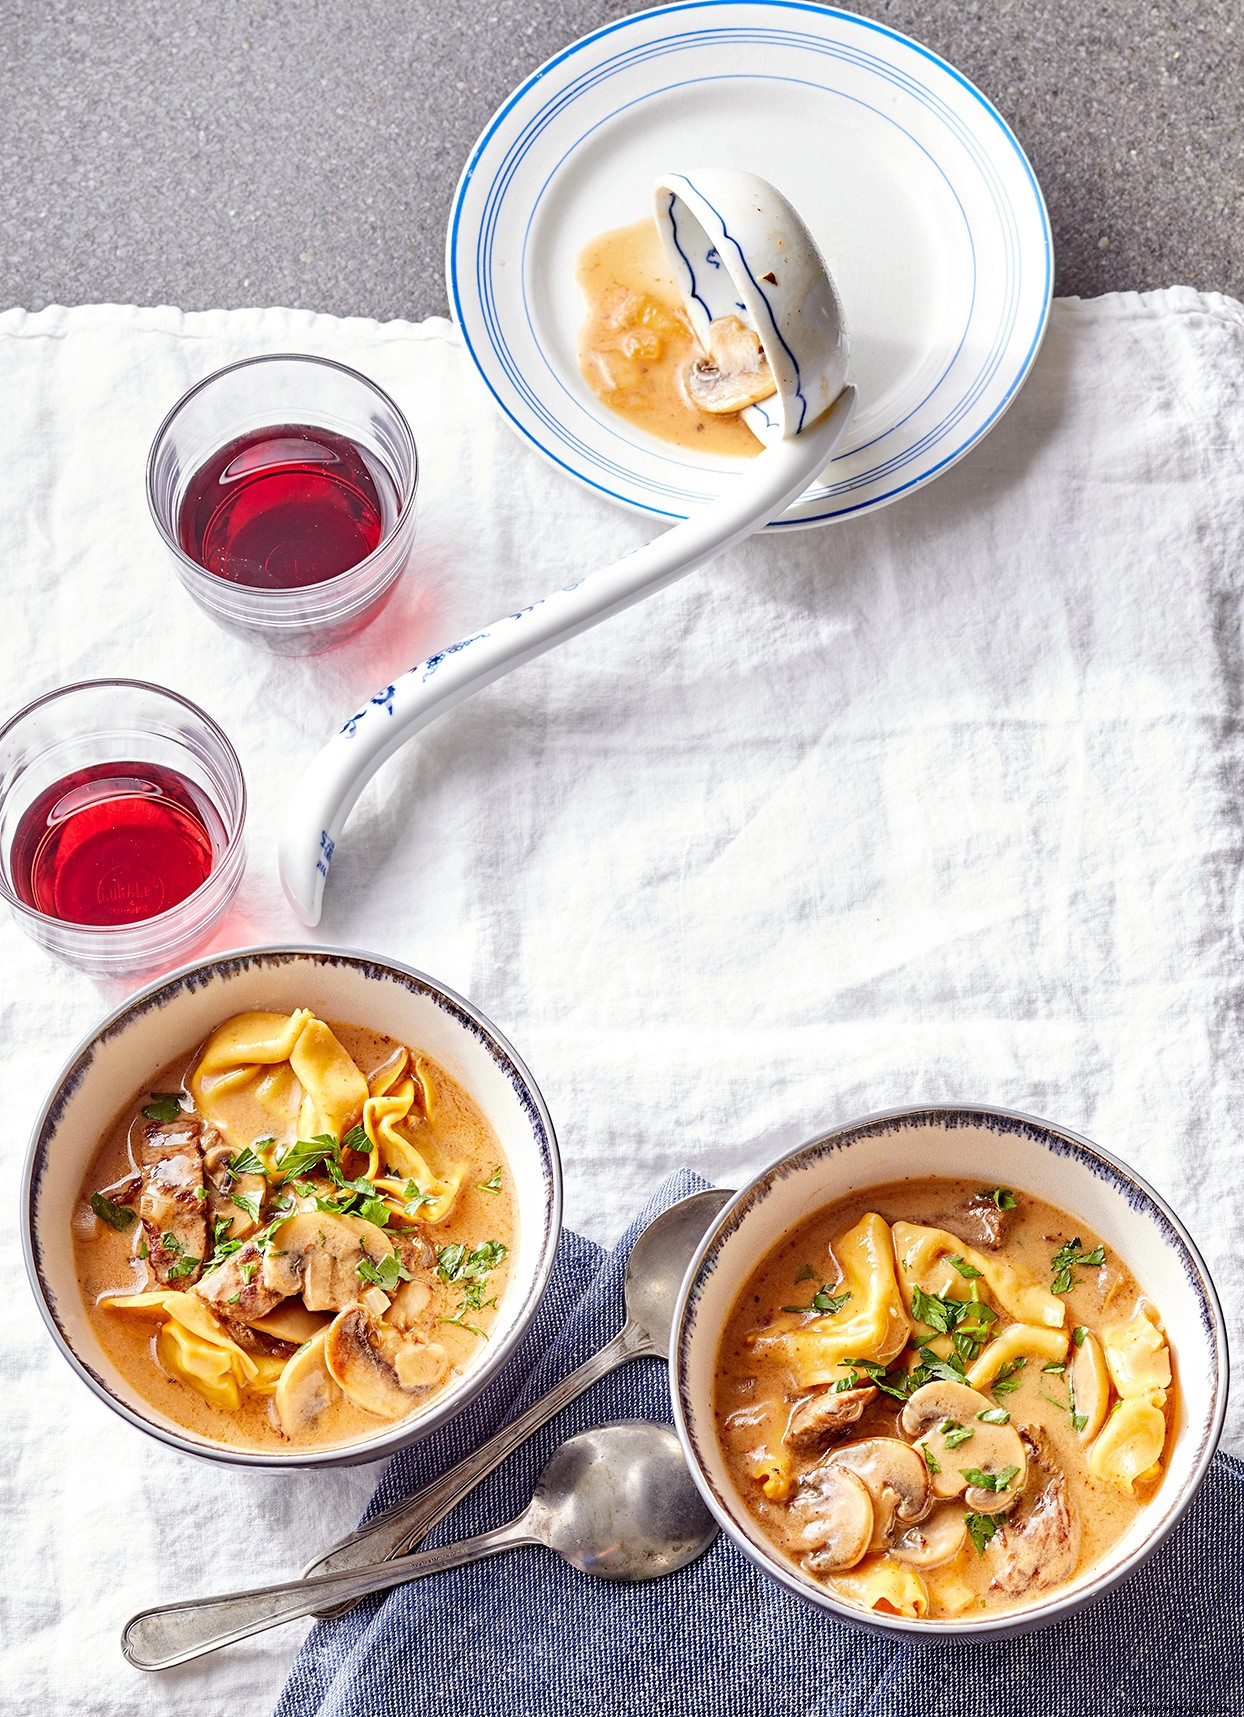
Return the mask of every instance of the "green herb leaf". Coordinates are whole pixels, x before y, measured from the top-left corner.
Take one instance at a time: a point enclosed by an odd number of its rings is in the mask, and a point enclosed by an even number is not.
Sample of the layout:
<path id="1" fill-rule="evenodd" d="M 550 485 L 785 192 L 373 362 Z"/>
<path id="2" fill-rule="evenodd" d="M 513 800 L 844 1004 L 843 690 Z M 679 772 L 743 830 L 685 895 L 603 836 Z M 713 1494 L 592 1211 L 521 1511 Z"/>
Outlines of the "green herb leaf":
<path id="1" fill-rule="evenodd" d="M 147 1260 L 149 1256 L 149 1248 L 146 1239 L 140 1241 L 137 1251 L 137 1255 L 140 1260 Z"/>
<path id="2" fill-rule="evenodd" d="M 201 1203 L 206 1203 L 209 1196 L 207 1188 L 201 1185 L 194 1188 L 194 1195 L 197 1201 Z"/>
<path id="3" fill-rule="evenodd" d="M 282 1154 L 277 1167 L 278 1179 L 283 1183 L 307 1173 L 313 1167 L 322 1163 L 331 1171 L 338 1167 L 339 1145 L 335 1136 L 323 1133 L 310 1140 L 298 1140 Z"/>
<path id="4" fill-rule="evenodd" d="M 367 1257 L 362 1258 L 357 1266 L 357 1273 L 362 1280 L 380 1287 L 386 1292 L 391 1293 L 397 1288 L 399 1281 L 411 1279 L 411 1274 L 401 1263 L 396 1254 L 389 1254 L 380 1259 L 378 1263 Z"/>
<path id="5" fill-rule="evenodd" d="M 1081 1241 L 1078 1237 L 1059 1248 L 1051 1260 L 1052 1277 L 1051 1288 L 1054 1293 L 1065 1293 L 1073 1287 L 1075 1282 L 1073 1271 L 1075 1267 L 1097 1267 L 1105 1263 L 1104 1247 L 1100 1245 L 1087 1252 L 1083 1250 Z"/>
<path id="6" fill-rule="evenodd" d="M 805 1281 L 814 1279 L 816 1273 L 811 1263 L 805 1263 L 796 1275 L 794 1279 L 796 1286 Z"/>
<path id="7" fill-rule="evenodd" d="M 1049 1374 L 1061 1375 L 1066 1372 L 1066 1367 L 1065 1363 L 1059 1362 L 1051 1362 L 1042 1365 L 1042 1373 Z"/>
<path id="8" fill-rule="evenodd" d="M 360 1204 L 357 1213 L 361 1218 L 379 1227 L 384 1228 L 388 1225 L 391 1214 L 391 1210 L 388 1204 L 380 1197 L 366 1199 Z"/>
<path id="9" fill-rule="evenodd" d="M 969 1513 L 965 1517 L 965 1525 L 969 1536 L 979 1555 L 983 1555 L 985 1548 L 998 1529 L 998 1523 L 994 1515 Z"/>
<path id="10" fill-rule="evenodd" d="M 953 1450 L 974 1436 L 973 1429 L 953 1421 L 946 1421 L 941 1428 L 947 1449 Z"/>
<path id="11" fill-rule="evenodd" d="M 959 1469 L 970 1485 L 976 1488 L 994 1493 L 1005 1491 L 1020 1470 L 1018 1466 L 1004 1467 L 997 1475 L 979 1468 Z"/>
<path id="12" fill-rule="evenodd" d="M 936 1476 L 942 1471 L 940 1465 L 926 1442 L 919 1445 L 927 1468 L 930 1474 Z"/>
<path id="13" fill-rule="evenodd" d="M 100 1192 L 93 1192 L 89 1198 L 90 1207 L 98 1218 L 118 1232 L 124 1232 L 131 1228 L 136 1220 L 136 1213 L 126 1207 L 115 1204 Z"/>
<path id="14" fill-rule="evenodd" d="M 1016 1201 L 1014 1193 L 1008 1188 L 1000 1187 L 984 1190 L 981 1196 L 993 1203 L 1000 1210 L 1016 1208 Z"/>
<path id="15" fill-rule="evenodd" d="M 178 1092 L 169 1093 L 153 1092 L 150 1095 L 151 1101 L 143 1107 L 143 1114 L 152 1121 L 166 1123 L 176 1120 L 183 1114 L 182 1093 Z"/>
<path id="16" fill-rule="evenodd" d="M 229 1156 L 227 1167 L 229 1175 L 236 1177 L 246 1174 L 266 1174 L 265 1166 L 262 1160 L 252 1148 L 245 1148 Z"/>
<path id="17" fill-rule="evenodd" d="M 830 1290 L 829 1285 L 825 1284 L 813 1295 L 808 1305 L 788 1305 L 781 1308 L 784 1312 L 799 1314 L 813 1312 L 824 1315 L 836 1315 L 852 1297 L 849 1290 L 839 1295 L 834 1295 Z"/>
<path id="18" fill-rule="evenodd" d="M 1003 1408 L 995 1407 L 982 1412 L 976 1416 L 978 1420 L 987 1424 L 1004 1425 L 1010 1423 L 1010 1413 Z"/>
<path id="19" fill-rule="evenodd" d="M 1072 1330 L 1072 1342 L 1076 1348 L 1081 1347 L 1089 1332 L 1086 1326 L 1078 1326 Z"/>
<path id="20" fill-rule="evenodd" d="M 347 1131 L 340 1141 L 340 1149 L 342 1153 L 350 1151 L 365 1155 L 370 1155 L 372 1146 L 365 1129 L 362 1125 L 356 1124 Z"/>
<path id="21" fill-rule="evenodd" d="M 990 1392 L 996 1396 L 1012 1393 L 1020 1386 L 1021 1374 L 1026 1365 L 1026 1357 L 1020 1356 L 1001 1365 L 990 1387 Z"/>
<path id="22" fill-rule="evenodd" d="M 480 1183 L 476 1183 L 477 1190 L 492 1194 L 500 1194 L 502 1190 L 502 1164 L 497 1164 L 494 1168 L 491 1175 L 487 1181 Z"/>
<path id="23" fill-rule="evenodd" d="M 968 1280 L 975 1280 L 981 1278 L 983 1274 L 979 1269 L 967 1262 L 962 1255 L 948 1255 L 948 1262 L 952 1264 L 959 1274 Z"/>
<path id="24" fill-rule="evenodd" d="M 230 1194 L 230 1202 L 250 1217 L 252 1221 L 258 1222 L 259 1217 L 261 1201 L 259 1192 L 247 1193 L 236 1191 Z"/>

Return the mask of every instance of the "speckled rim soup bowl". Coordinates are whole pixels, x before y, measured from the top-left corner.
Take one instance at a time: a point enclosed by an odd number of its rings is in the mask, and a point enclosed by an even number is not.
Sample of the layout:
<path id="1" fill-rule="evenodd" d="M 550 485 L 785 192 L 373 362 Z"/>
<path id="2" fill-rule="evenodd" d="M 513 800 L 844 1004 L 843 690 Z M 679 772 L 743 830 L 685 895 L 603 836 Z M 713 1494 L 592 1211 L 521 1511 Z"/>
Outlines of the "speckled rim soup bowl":
<path id="1" fill-rule="evenodd" d="M 34 1127 L 25 1173 L 22 1204 L 23 1241 L 28 1273 L 41 1313 L 59 1350 L 92 1391 L 133 1425 L 173 1447 L 231 1465 L 275 1469 L 339 1466 L 380 1459 L 421 1440 L 461 1412 L 507 1362 L 536 1311 L 553 1263 L 561 1223 L 561 1170 L 554 1130 L 539 1090 L 517 1053 L 477 1009 L 437 981 L 392 960 L 347 950 L 278 948 L 245 949 L 187 966 L 143 989 L 102 1023 L 71 1056 Z M 510 1284 L 495 1325 L 476 1362 L 418 1413 L 396 1425 L 378 1421 L 374 1435 L 338 1447 L 290 1452 L 253 1452 L 209 1442 L 166 1419 L 119 1376 L 91 1329 L 75 1273 L 70 1222 L 86 1166 L 110 1120 L 169 1058 L 194 1049 L 222 1020 L 247 1009 L 289 1010 L 307 1005 L 322 1017 L 381 1030 L 431 1055 L 470 1093 L 498 1135 L 514 1183 L 517 1229 Z"/>
<path id="2" fill-rule="evenodd" d="M 1143 1180 L 1108 1153 L 1068 1130 L 1010 1111 L 981 1107 L 936 1107 L 888 1112 L 852 1123 L 804 1145 L 762 1172 L 727 1205 L 699 1249 L 684 1281 L 671 1359 L 671 1381 L 676 1423 L 691 1470 L 711 1511 L 741 1550 L 780 1586 L 855 1627 L 916 1637 L 1013 1636 L 1050 1625 L 1104 1594 L 1144 1562 L 1172 1532 L 1204 1479 L 1221 1433 L 1227 1401 L 1228 1357 L 1222 1312 L 1207 1269 L 1174 1212 Z M 1161 1311 L 1171 1349 L 1181 1411 L 1161 1483 L 1124 1538 L 1102 1560 L 1044 1599 L 1009 1614 L 975 1619 L 912 1620 L 851 1608 L 761 1537 L 728 1472 L 714 1424 L 713 1400 L 718 1342 L 736 1296 L 755 1265 L 802 1219 L 841 1197 L 885 1182 L 930 1176 L 959 1177 L 1027 1192 L 1069 1212 L 1117 1252 Z"/>

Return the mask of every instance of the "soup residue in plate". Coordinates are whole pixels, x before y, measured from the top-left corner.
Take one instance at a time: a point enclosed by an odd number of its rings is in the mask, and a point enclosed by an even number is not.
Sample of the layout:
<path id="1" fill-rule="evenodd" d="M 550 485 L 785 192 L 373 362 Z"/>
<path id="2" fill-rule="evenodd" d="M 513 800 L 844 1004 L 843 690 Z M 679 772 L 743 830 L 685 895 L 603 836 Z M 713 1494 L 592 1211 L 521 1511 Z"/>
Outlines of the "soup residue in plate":
<path id="1" fill-rule="evenodd" d="M 73 1219 L 76 1269 L 92 1326 L 105 1353 L 134 1390 L 170 1421 L 205 1440 L 255 1450 L 326 1447 L 355 1441 L 417 1412 L 473 1363 L 488 1335 L 506 1286 L 516 1220 L 510 1177 L 496 1135 L 470 1096 L 434 1061 L 383 1033 L 325 1021 L 300 1008 L 291 1014 L 252 1012 L 227 1019 L 193 1055 L 169 1062 L 114 1120 L 88 1168 Z"/>
<path id="2" fill-rule="evenodd" d="M 836 1202 L 802 1221 L 755 1269 L 733 1306 L 719 1350 L 714 1414 L 729 1469 L 760 1539 L 851 1606 L 898 1617 L 943 1619 L 1009 1611 L 1043 1598 L 1101 1560 L 1128 1529 L 1157 1486 L 1175 1409 L 1170 1353 L 1159 1312 L 1120 1259 L 1067 1213 L 1025 1193 L 942 1178 L 897 1182 Z"/>
<path id="3" fill-rule="evenodd" d="M 679 292 L 665 260 L 656 223 L 651 218 L 601 234 L 580 252 L 576 276 L 588 306 L 579 339 L 579 364 L 585 380 L 602 403 L 648 433 L 676 445 L 720 455 L 750 458 L 761 452 L 761 445 L 738 411 L 703 410 L 690 398 L 689 377 L 694 365 L 703 364 L 706 357 L 686 315 Z M 766 364 L 767 380 L 757 398 L 774 392 Z M 736 337 L 744 335 L 741 325 L 729 317 Z"/>

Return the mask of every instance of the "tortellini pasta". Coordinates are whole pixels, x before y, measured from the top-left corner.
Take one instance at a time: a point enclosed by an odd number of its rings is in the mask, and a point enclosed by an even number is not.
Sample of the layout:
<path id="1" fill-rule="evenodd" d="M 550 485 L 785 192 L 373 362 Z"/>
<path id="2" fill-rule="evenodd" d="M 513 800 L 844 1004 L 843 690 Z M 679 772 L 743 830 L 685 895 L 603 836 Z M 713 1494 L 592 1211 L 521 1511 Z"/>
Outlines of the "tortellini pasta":
<path id="1" fill-rule="evenodd" d="M 1107 1366 L 1116 1389 L 1121 1399 L 1148 1398 L 1163 1406 L 1171 1382 L 1171 1370 L 1169 1350 L 1161 1331 L 1143 1310 L 1125 1323 L 1109 1325 L 1102 1329 L 1102 1345 Z"/>
<path id="2" fill-rule="evenodd" d="M 924 1581 L 915 1570 L 897 1564 L 887 1558 L 866 1561 L 856 1568 L 833 1576 L 830 1584 L 849 1602 L 867 1610 L 884 1612 L 911 1619 L 919 1619 L 927 1615 L 929 1607 L 929 1593 Z"/>
<path id="3" fill-rule="evenodd" d="M 1107 1418 L 1103 1428 L 1089 1449 L 1088 1463 L 1091 1474 L 1133 1495 L 1136 1480 L 1148 1481 L 1158 1475 L 1166 1434 L 1166 1421 L 1161 1406 L 1147 1398 L 1123 1398 Z"/>
<path id="4" fill-rule="evenodd" d="M 151 1314 L 163 1320 L 156 1341 L 157 1354 L 165 1369 L 183 1381 L 210 1404 L 232 1412 L 238 1409 L 243 1389 L 252 1388 L 263 1394 L 274 1390 L 280 1369 L 249 1353 L 233 1340 L 200 1297 L 189 1292 L 161 1290 L 129 1295 L 109 1295 L 100 1303 L 112 1309 Z"/>
<path id="5" fill-rule="evenodd" d="M 996 1304 L 1021 1324 L 1060 1330 L 1066 1317 L 1064 1302 L 1032 1278 L 999 1257 L 982 1254 L 946 1230 L 899 1221 L 892 1228 L 900 1278 L 909 1304 L 913 1287 L 941 1297 L 968 1299 L 974 1282 L 981 1279 Z M 969 1282 L 948 1260 L 955 1256 L 978 1274 Z"/>
<path id="6" fill-rule="evenodd" d="M 833 1245 L 841 1276 L 833 1292 L 849 1296 L 838 1312 L 757 1337 L 758 1347 L 779 1348 L 787 1355 L 800 1388 L 811 1388 L 834 1382 L 844 1373 L 844 1361 L 861 1358 L 888 1365 L 902 1352 L 912 1328 L 896 1279 L 889 1225 L 876 1213 L 867 1213 Z"/>
<path id="7" fill-rule="evenodd" d="M 1017 1323 L 1009 1326 L 986 1346 L 967 1374 L 968 1383 L 975 1389 L 984 1390 L 990 1387 L 1003 1367 L 1010 1365 L 1017 1359 L 1038 1359 L 1045 1363 L 1061 1363 L 1066 1357 L 1069 1339 L 1065 1331 Z"/>

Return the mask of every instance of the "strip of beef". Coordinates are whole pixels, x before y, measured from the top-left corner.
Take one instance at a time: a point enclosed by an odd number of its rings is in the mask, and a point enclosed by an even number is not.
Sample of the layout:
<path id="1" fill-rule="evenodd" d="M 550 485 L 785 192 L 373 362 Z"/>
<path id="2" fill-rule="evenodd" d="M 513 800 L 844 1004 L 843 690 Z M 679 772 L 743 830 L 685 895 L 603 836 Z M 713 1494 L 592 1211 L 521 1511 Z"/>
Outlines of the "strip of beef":
<path id="1" fill-rule="evenodd" d="M 1060 1584 L 1073 1576 L 1079 1559 L 1081 1532 L 1079 1517 L 1068 1496 L 1065 1474 L 1052 1462 L 1044 1434 L 1035 1426 L 1019 1430 L 1028 1456 L 1028 1483 L 1019 1507 L 1002 1522 L 989 1549 L 996 1566 L 990 1590 L 1014 1598 Z"/>
<path id="2" fill-rule="evenodd" d="M 214 1223 L 226 1221 L 230 1224 L 226 1237 L 232 1239 L 244 1239 L 259 1228 L 268 1188 L 266 1177 L 260 1172 L 235 1172 L 229 1165 L 238 1156 L 214 1128 L 205 1125 L 200 1140 L 208 1189 L 208 1211 Z"/>
<path id="3" fill-rule="evenodd" d="M 217 1314 L 228 1321 L 243 1324 L 267 1316 L 286 1296 L 263 1281 L 264 1251 L 256 1240 L 251 1240 L 203 1276 L 194 1290 Z"/>
<path id="4" fill-rule="evenodd" d="M 149 1264 L 161 1284 L 188 1287 L 199 1278 L 207 1251 L 207 1207 L 202 1154 L 199 1144 L 200 1122 L 191 1116 L 176 1121 L 148 1123 L 138 1149 L 140 1186 L 137 1209 L 147 1239 Z"/>
<path id="5" fill-rule="evenodd" d="M 826 1390 L 800 1403 L 792 1413 L 783 1438 L 788 1447 L 798 1453 L 813 1453 L 843 1436 L 849 1428 L 859 1420 L 865 1408 L 877 1395 L 876 1386 L 865 1384 L 840 1392 Z"/>
<path id="6" fill-rule="evenodd" d="M 943 1226 L 970 1245 L 980 1250 L 997 1250 L 1003 1243 L 1015 1212 L 1011 1209 L 1000 1209 L 990 1198 L 979 1194 L 944 1219 Z"/>

